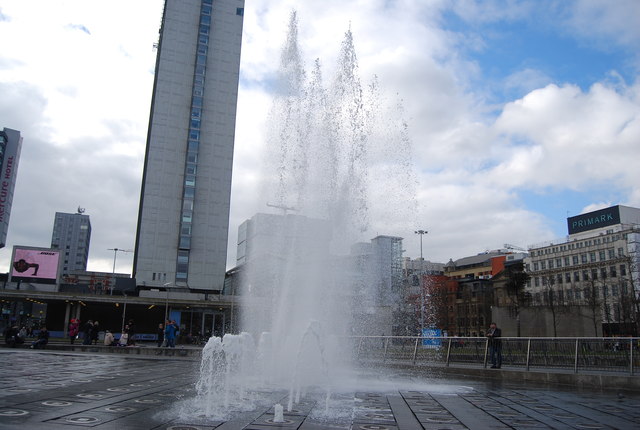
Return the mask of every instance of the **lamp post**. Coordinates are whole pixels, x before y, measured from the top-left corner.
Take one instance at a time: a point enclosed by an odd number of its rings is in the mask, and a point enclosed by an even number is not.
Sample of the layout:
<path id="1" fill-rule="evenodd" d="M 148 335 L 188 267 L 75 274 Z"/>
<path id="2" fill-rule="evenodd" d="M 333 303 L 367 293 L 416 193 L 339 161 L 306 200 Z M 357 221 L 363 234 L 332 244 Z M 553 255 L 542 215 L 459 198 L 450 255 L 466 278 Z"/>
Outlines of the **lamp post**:
<path id="1" fill-rule="evenodd" d="M 167 321 L 168 317 L 168 303 L 169 291 L 168 286 L 174 284 L 171 282 L 169 282 L 162 285 L 165 287 L 166 294 L 165 309 L 165 322 Z"/>
<path id="2" fill-rule="evenodd" d="M 425 230 L 417 230 L 414 232 L 420 236 L 420 274 L 419 283 L 421 291 L 421 304 L 420 315 L 421 337 L 424 333 L 424 308 L 425 302 L 424 285 L 422 276 L 423 272 L 423 236 L 429 232 Z"/>
<path id="3" fill-rule="evenodd" d="M 128 253 L 133 252 L 130 250 L 126 250 L 118 248 L 111 248 L 107 250 L 115 251 L 114 252 L 113 268 L 112 272 L 113 276 L 112 283 L 110 290 L 110 295 L 113 295 L 113 289 L 115 285 L 115 272 L 117 253 L 118 251 Z"/>

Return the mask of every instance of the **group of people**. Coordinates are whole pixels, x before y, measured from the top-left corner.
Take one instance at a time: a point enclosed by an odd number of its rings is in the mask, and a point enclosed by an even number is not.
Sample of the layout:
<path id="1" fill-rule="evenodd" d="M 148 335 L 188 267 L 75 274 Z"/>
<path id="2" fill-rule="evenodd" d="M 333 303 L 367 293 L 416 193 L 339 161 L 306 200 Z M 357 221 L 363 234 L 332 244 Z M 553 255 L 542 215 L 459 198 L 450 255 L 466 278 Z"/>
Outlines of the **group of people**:
<path id="1" fill-rule="evenodd" d="M 98 321 L 89 320 L 83 325 L 81 331 L 80 321 L 81 320 L 73 318 L 70 321 L 68 328 L 68 332 L 71 344 L 74 344 L 75 340 L 79 338 L 80 332 L 82 331 L 83 335 L 83 339 L 82 344 L 85 345 L 97 344 L 99 337 L 99 333 L 100 329 Z"/>
<path id="2" fill-rule="evenodd" d="M 23 327 L 19 329 L 17 325 L 14 324 L 7 327 L 4 332 L 5 342 L 8 346 L 13 347 L 24 344 L 27 337 L 33 336 L 33 331 Z M 38 332 L 36 340 L 29 347 L 33 349 L 44 348 L 48 342 L 49 338 L 49 333 L 46 327 L 42 326 Z"/>
<path id="3" fill-rule="evenodd" d="M 179 331 L 179 327 L 175 320 L 166 320 L 165 324 L 160 323 L 158 327 L 157 334 L 157 347 L 166 347 L 175 348 L 175 342 Z"/>
<path id="4" fill-rule="evenodd" d="M 97 345 L 99 338 L 100 326 L 98 321 L 89 320 L 81 327 L 81 320 L 74 318 L 69 321 L 68 332 L 71 344 L 74 344 L 75 340 L 79 338 L 81 331 L 83 336 L 82 345 Z M 105 346 L 135 346 L 135 329 L 134 322 L 131 318 L 124 327 L 119 339 L 116 340 L 114 335 L 109 330 L 105 330 L 104 343 Z"/>

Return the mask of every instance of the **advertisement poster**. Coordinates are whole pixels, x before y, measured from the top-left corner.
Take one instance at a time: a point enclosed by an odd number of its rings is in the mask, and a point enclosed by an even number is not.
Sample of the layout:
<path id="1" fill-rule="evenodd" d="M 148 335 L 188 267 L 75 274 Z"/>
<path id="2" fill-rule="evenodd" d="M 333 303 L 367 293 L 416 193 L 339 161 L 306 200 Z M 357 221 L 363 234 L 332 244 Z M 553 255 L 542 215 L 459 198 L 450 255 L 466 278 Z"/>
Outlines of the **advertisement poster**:
<path id="1" fill-rule="evenodd" d="M 59 265 L 59 251 L 44 249 L 28 249 L 15 247 L 11 270 L 12 281 L 18 280 L 36 282 L 55 283 Z"/>

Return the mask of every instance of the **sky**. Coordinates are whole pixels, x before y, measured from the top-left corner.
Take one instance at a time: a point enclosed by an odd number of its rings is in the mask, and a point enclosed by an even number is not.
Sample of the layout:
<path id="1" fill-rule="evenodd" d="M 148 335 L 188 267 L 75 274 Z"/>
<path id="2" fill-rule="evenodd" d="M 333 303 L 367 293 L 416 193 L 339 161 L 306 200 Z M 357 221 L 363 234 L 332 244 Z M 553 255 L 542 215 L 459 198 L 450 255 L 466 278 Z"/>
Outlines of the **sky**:
<path id="1" fill-rule="evenodd" d="M 345 31 L 352 30 L 362 82 L 371 82 L 375 75 L 389 103 L 401 101 L 411 143 L 413 167 L 418 183 L 416 212 L 402 219 L 378 221 L 366 241 L 379 233 L 404 237 L 405 257 L 420 257 L 420 241 L 414 230 L 428 230 L 423 239 L 423 258 L 441 263 L 512 244 L 522 248 L 566 236 L 566 217 L 617 204 L 640 207 L 640 25 L 640 2 L 633 0 L 534 0 L 530 1 L 418 0 L 325 0 L 321 2 L 286 0 L 246 0 L 245 8 L 229 236 L 228 268 L 234 266 L 237 225 L 259 212 L 270 212 L 260 194 L 267 122 L 280 55 L 291 10 L 298 11 L 300 51 L 308 69 L 318 57 L 328 80 L 332 75 Z M 92 234 L 88 270 L 112 271 L 114 248 L 133 250 L 155 60 L 162 0 L 4 0 L 0 5 L 0 126 L 20 130 L 24 138 L 6 248 L 0 250 L 0 268 L 8 271 L 12 245 L 50 246 L 55 211 L 74 212 L 81 206 L 91 218 Z M 131 273 L 132 253 L 117 253 L 116 272 Z"/>

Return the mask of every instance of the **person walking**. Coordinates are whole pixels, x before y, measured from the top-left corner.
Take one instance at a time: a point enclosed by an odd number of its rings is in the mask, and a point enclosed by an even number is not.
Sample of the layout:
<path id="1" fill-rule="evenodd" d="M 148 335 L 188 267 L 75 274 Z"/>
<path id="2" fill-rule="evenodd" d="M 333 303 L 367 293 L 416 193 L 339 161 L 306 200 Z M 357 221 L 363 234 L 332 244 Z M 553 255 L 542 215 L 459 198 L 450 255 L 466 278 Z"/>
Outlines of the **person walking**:
<path id="1" fill-rule="evenodd" d="M 492 364 L 491 369 L 500 369 L 502 362 L 502 352 L 501 333 L 501 329 L 498 328 L 495 322 L 492 322 L 488 331 L 486 335 L 487 336 L 489 345 L 491 362 Z"/>
<path id="2" fill-rule="evenodd" d="M 171 321 L 167 320 L 166 323 L 165 327 L 165 331 L 166 347 L 176 348 L 175 347 L 175 341 L 177 329 L 177 324 L 176 326 L 175 321 Z"/>
<path id="3" fill-rule="evenodd" d="M 88 320 L 86 324 L 84 325 L 83 330 L 83 334 L 84 336 L 83 341 L 83 345 L 91 345 L 92 337 L 93 322 L 92 320 Z"/>
<path id="4" fill-rule="evenodd" d="M 95 321 L 91 329 L 91 340 L 95 346 L 97 344 L 99 337 L 99 322 L 97 321 Z"/>
<path id="5" fill-rule="evenodd" d="M 70 344 L 73 345 L 78 335 L 79 331 L 80 321 L 76 319 L 71 319 L 69 324 L 68 331 L 69 336 L 70 340 Z"/>
<path id="6" fill-rule="evenodd" d="M 136 344 L 136 339 L 135 337 L 136 333 L 135 329 L 134 320 L 130 319 L 128 323 L 128 338 L 127 345 L 130 346 L 135 346 Z"/>
<path id="7" fill-rule="evenodd" d="M 159 347 L 163 346 L 165 340 L 164 333 L 165 335 L 164 326 L 161 322 L 158 327 L 157 334 L 157 347 Z"/>

